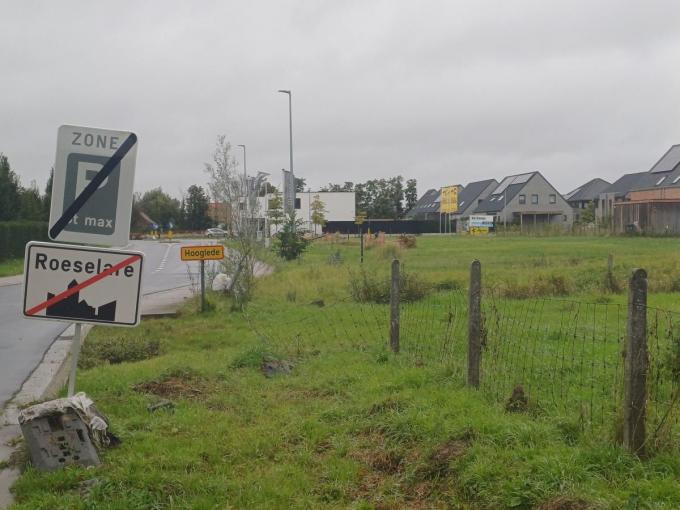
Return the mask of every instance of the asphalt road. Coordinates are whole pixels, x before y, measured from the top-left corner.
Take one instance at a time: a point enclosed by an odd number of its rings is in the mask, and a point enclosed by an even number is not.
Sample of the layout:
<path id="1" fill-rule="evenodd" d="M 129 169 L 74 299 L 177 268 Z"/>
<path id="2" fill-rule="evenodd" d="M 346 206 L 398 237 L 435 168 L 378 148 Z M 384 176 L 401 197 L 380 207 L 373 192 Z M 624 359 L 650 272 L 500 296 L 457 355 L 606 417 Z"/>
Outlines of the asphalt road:
<path id="1" fill-rule="evenodd" d="M 0 410 L 8 402 L 38 365 L 53 342 L 70 324 L 63 322 L 25 319 L 21 314 L 21 305 L 23 290 L 21 283 L 16 285 L 0 286 Z M 198 262 L 188 264 L 180 261 L 179 248 L 180 244 L 210 244 L 202 240 L 173 242 L 163 243 L 156 241 L 135 241 L 125 248 L 144 252 L 145 258 L 142 279 L 142 293 L 147 294 L 190 285 L 189 269 L 195 281 L 197 277 Z"/>

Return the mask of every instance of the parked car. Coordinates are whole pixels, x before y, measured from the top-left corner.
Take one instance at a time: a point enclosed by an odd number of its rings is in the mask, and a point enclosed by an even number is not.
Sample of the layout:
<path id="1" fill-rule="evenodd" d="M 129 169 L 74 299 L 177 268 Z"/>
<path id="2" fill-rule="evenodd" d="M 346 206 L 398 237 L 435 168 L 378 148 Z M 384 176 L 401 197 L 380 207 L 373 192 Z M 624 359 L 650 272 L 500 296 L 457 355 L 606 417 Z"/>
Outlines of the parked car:
<path id="1" fill-rule="evenodd" d="M 210 228 L 205 231 L 205 235 L 210 238 L 223 237 L 227 237 L 228 233 L 224 230 L 220 228 Z"/>

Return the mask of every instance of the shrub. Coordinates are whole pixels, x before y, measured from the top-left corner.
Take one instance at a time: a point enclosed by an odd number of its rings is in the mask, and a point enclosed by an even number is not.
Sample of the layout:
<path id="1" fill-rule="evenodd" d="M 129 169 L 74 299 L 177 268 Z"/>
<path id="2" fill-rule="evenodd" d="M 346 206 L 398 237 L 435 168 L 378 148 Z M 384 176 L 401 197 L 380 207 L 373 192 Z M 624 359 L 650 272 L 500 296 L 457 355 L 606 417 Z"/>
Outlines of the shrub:
<path id="1" fill-rule="evenodd" d="M 414 235 L 410 235 L 402 234 L 398 237 L 398 242 L 401 247 L 406 248 L 415 248 L 417 243 L 416 238 Z"/>
<path id="2" fill-rule="evenodd" d="M 380 304 L 385 304 L 390 302 L 391 281 L 389 275 L 380 275 L 370 274 L 362 267 L 358 273 L 350 272 L 350 294 L 353 300 L 362 303 L 370 302 Z M 431 286 L 420 277 L 402 270 L 400 274 L 400 302 L 410 302 L 419 300 L 428 295 L 431 290 Z"/>

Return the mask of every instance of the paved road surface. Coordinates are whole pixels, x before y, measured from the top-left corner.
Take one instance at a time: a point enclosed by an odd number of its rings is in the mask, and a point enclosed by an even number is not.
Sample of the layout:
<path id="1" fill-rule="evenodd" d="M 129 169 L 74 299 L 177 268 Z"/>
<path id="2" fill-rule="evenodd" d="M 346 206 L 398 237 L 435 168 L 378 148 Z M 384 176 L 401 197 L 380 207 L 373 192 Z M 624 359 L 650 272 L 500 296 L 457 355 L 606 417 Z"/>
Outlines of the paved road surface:
<path id="1" fill-rule="evenodd" d="M 21 315 L 22 284 L 0 286 L 0 410 L 4 407 L 39 363 L 55 338 L 68 327 L 69 323 L 25 319 Z M 190 281 L 186 263 L 179 261 L 179 244 L 204 244 L 204 241 L 195 240 L 169 244 L 155 241 L 135 241 L 126 248 L 144 252 L 146 256 L 142 280 L 143 293 L 147 294 L 189 285 Z M 190 263 L 195 277 L 198 263 Z"/>

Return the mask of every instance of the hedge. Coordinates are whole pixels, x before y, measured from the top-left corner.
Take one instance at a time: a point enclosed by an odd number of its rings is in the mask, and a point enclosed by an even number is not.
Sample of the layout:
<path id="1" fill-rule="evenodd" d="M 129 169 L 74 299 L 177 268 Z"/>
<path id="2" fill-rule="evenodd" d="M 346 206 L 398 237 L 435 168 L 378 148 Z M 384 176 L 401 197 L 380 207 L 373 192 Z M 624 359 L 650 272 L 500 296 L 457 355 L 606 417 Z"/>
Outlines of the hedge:
<path id="1" fill-rule="evenodd" d="M 48 222 L 32 221 L 13 221 L 9 222 L 0 222 L 0 261 L 13 258 L 23 258 L 25 246 L 29 241 L 36 240 L 44 241 L 48 239 L 47 234 L 48 226 Z"/>

